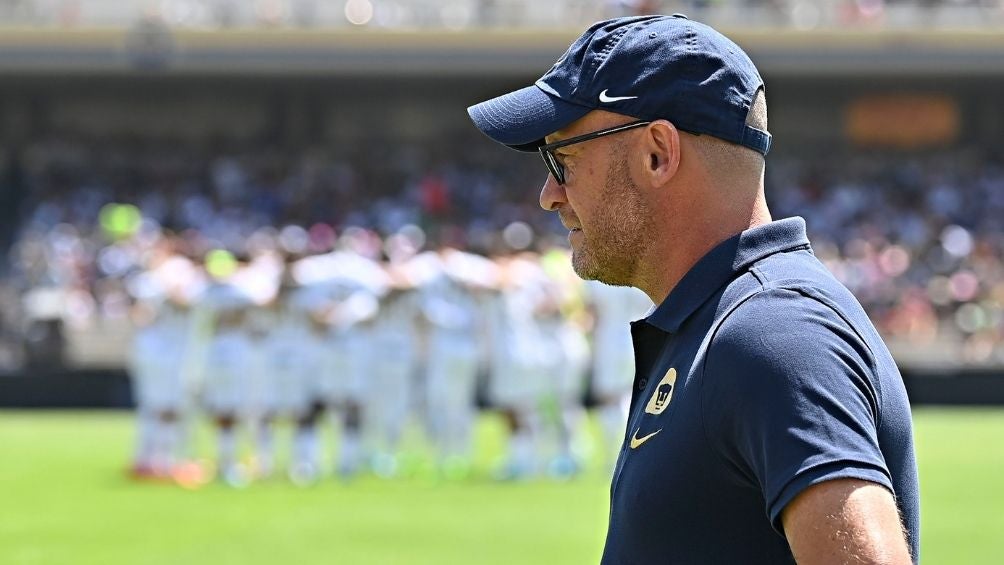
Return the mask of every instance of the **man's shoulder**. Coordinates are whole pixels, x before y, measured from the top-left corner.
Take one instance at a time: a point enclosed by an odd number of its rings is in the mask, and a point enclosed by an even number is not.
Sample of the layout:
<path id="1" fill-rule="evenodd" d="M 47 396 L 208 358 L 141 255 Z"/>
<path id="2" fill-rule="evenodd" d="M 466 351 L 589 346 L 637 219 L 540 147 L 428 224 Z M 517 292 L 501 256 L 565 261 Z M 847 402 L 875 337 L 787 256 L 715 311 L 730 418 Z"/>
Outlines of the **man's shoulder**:
<path id="1" fill-rule="evenodd" d="M 810 294 L 814 291 L 838 292 L 845 293 L 853 299 L 849 292 L 810 250 L 805 249 L 795 251 L 776 253 L 763 258 L 750 266 L 749 270 L 760 282 L 765 290 L 774 289 L 805 290 Z"/>
<path id="2" fill-rule="evenodd" d="M 870 365 L 877 350 L 885 350 L 881 338 L 858 301 L 850 291 L 834 277 L 809 250 L 775 253 L 749 266 L 746 283 L 734 282 L 734 287 L 745 287 L 745 292 L 723 314 L 713 336 L 710 349 L 719 352 L 727 351 L 729 358 L 737 360 L 765 356 L 776 360 L 780 357 L 792 361 L 805 356 L 823 355 L 827 350 L 851 348 Z"/>
<path id="3" fill-rule="evenodd" d="M 880 381 L 894 377 L 899 380 L 898 370 L 879 334 L 854 296 L 809 252 L 775 254 L 751 266 L 748 274 L 757 280 L 756 286 L 747 284 L 748 291 L 720 320 L 711 336 L 704 371 L 706 379 L 728 381 L 730 387 L 740 391 L 762 386 L 766 380 L 774 380 L 775 384 L 799 388 L 825 375 L 843 374 L 871 389 L 881 388 Z M 752 374 L 758 375 L 757 379 L 746 378 Z"/>
<path id="4" fill-rule="evenodd" d="M 838 319 L 850 326 L 866 340 L 877 336 L 867 315 L 857 298 L 808 250 L 772 254 L 749 266 L 746 276 L 735 280 L 731 286 L 745 289 L 741 296 L 731 288 L 725 294 L 735 294 L 737 298 L 722 318 L 723 324 L 742 329 L 766 329 L 773 325 L 788 326 L 797 313 L 815 313 L 820 321 L 826 319 Z"/>

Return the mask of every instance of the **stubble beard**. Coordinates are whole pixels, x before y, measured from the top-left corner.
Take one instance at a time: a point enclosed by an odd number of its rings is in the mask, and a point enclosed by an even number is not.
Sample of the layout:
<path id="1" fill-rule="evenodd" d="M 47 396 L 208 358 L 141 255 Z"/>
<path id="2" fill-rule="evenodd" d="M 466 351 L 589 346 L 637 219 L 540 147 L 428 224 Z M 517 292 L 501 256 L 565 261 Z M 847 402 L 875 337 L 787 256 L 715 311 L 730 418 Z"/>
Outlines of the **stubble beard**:
<path id="1" fill-rule="evenodd" d="M 632 286 L 637 284 L 638 267 L 649 242 L 645 239 L 652 233 L 651 227 L 654 221 L 648 213 L 639 189 L 630 177 L 626 159 L 621 151 L 608 171 L 599 200 L 601 204 L 588 232 L 582 231 L 582 244 L 573 249 L 572 260 L 573 270 L 584 280 L 595 280 L 612 286 Z"/>

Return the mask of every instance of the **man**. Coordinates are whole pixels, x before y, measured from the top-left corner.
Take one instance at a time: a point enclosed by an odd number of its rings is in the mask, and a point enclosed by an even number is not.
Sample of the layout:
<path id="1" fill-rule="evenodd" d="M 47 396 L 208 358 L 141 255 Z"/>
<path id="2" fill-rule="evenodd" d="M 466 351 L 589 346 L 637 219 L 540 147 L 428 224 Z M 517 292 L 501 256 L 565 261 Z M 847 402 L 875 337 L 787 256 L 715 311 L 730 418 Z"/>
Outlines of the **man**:
<path id="1" fill-rule="evenodd" d="M 372 326 L 380 308 L 379 299 L 389 288 L 385 272 L 376 261 L 358 251 L 358 243 L 367 236 L 362 232 L 343 235 L 342 249 L 312 258 L 306 265 L 316 265 L 303 271 L 318 270 L 324 278 L 316 283 L 327 290 L 328 306 L 316 315 L 318 322 L 323 321 L 327 327 L 324 340 L 320 345 L 324 351 L 318 351 L 322 369 L 318 373 L 325 406 L 330 409 L 330 418 L 337 430 L 337 454 L 336 473 L 343 481 L 352 478 L 359 471 L 365 457 L 363 431 L 367 378 L 367 361 L 372 358 L 373 339 Z"/>
<path id="2" fill-rule="evenodd" d="M 250 297 L 232 281 L 240 265 L 228 251 L 214 250 L 207 254 L 206 269 L 213 280 L 199 297 L 196 307 L 201 311 L 195 314 L 198 326 L 206 332 L 204 348 L 199 354 L 198 365 L 201 369 L 202 399 L 205 409 L 217 427 L 218 475 L 227 484 L 234 487 L 245 487 L 251 478 L 248 470 L 239 462 L 238 429 L 246 416 L 248 404 L 249 360 L 252 344 L 247 331 L 246 316 L 252 304 Z"/>
<path id="3" fill-rule="evenodd" d="M 546 291 L 546 277 L 534 254 L 509 249 L 501 250 L 492 259 L 496 265 L 498 276 L 494 290 L 485 297 L 485 311 L 488 339 L 489 370 L 488 393 L 489 402 L 503 412 L 509 431 L 507 457 L 495 474 L 500 480 L 520 480 L 532 477 L 539 470 L 536 456 L 541 437 L 541 415 L 539 409 L 539 400 L 544 391 L 543 380 L 545 373 L 546 352 L 543 348 L 542 331 L 536 314 Z"/>
<path id="4" fill-rule="evenodd" d="M 379 477 L 392 478 L 400 471 L 400 443 L 410 414 L 419 348 L 417 336 L 419 314 L 418 293 L 413 277 L 402 265 L 403 261 L 382 263 L 381 267 L 386 271 L 390 286 L 379 299 L 379 307 L 368 330 L 369 347 L 366 368 L 364 425 L 368 438 L 372 469 Z"/>
<path id="5" fill-rule="evenodd" d="M 628 18 L 599 22 L 586 31 L 535 85 L 469 108 L 474 123 L 492 139 L 517 149 L 541 152 L 550 173 L 539 196 L 542 207 L 557 212 L 569 232 L 574 270 L 583 278 L 643 289 L 657 306 L 647 318 L 632 324 L 636 371 L 627 432 L 612 481 L 610 523 L 602 563 L 907 563 L 918 558 L 919 506 L 909 407 L 900 375 L 884 344 L 856 301 L 813 256 L 800 217 L 772 222 L 763 189 L 764 156 L 770 147 L 762 80 L 743 50 L 711 28 L 677 15 Z"/>
<path id="6" fill-rule="evenodd" d="M 472 453 L 472 433 L 476 416 L 476 384 L 480 366 L 484 329 L 480 323 L 482 308 L 479 299 L 491 285 L 495 276 L 495 265 L 485 258 L 459 250 L 442 239 L 436 249 L 419 254 L 409 262 L 411 270 L 420 273 L 419 308 L 426 346 L 424 390 L 426 413 L 425 419 L 436 456 L 438 470 L 446 479 L 460 479 L 469 475 Z"/>
<path id="7" fill-rule="evenodd" d="M 129 364 L 130 374 L 133 379 L 139 423 L 137 454 L 132 473 L 136 478 L 166 478 L 171 476 L 181 449 L 182 431 L 182 416 L 187 407 L 187 393 L 182 371 L 187 319 L 185 306 L 169 295 L 158 305 L 151 304 L 151 300 L 138 304 L 135 311 L 141 324 L 136 330 L 130 351 Z"/>
<path id="8" fill-rule="evenodd" d="M 313 481 L 317 472 L 314 456 L 316 449 L 316 435 L 312 418 L 315 383 L 319 369 L 316 362 L 315 346 L 319 340 L 310 314 L 324 299 L 315 289 L 301 287 L 290 272 L 295 259 L 288 257 L 274 299 L 259 312 L 259 323 L 266 328 L 256 354 L 260 356 L 255 372 L 260 382 L 255 388 L 258 420 L 256 432 L 258 473 L 261 477 L 268 477 L 274 470 L 276 460 L 274 434 L 276 419 L 286 418 L 296 423 L 295 440 L 296 445 L 288 471 L 291 480 L 298 483 Z"/>

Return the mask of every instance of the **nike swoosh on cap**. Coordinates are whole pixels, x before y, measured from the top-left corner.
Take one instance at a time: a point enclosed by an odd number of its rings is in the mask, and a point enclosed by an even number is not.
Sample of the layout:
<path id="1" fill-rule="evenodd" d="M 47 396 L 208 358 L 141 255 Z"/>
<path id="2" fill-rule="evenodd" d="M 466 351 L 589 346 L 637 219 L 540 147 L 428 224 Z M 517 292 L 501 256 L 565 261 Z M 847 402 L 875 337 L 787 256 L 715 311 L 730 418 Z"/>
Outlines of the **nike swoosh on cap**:
<path id="1" fill-rule="evenodd" d="M 638 96 L 607 96 L 608 89 L 604 89 L 599 95 L 599 100 L 603 103 L 607 103 L 638 98 Z"/>

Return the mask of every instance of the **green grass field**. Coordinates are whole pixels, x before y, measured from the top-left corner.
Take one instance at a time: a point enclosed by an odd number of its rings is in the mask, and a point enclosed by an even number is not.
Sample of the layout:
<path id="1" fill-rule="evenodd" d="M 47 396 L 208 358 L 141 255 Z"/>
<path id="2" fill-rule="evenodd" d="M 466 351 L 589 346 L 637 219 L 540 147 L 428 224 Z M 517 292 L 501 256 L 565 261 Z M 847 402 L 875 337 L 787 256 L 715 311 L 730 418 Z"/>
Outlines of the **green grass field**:
<path id="1" fill-rule="evenodd" d="M 130 414 L 113 412 L 0 412 L 0 564 L 220 564 L 262 565 L 328 563 L 361 564 L 577 564 L 597 562 L 602 548 L 607 509 L 607 478 L 597 464 L 575 482 L 561 483 L 543 480 L 517 484 L 498 484 L 487 477 L 502 437 L 500 422 L 489 415 L 480 421 L 476 474 L 464 482 L 439 482 L 426 473 L 388 481 L 365 477 L 347 484 L 331 481 L 308 488 L 297 488 L 281 480 L 258 483 L 241 491 L 214 484 L 192 492 L 170 485 L 133 483 L 122 472 L 129 458 L 133 434 Z M 978 564 L 1000 563 L 1004 552 L 1004 410 L 919 410 L 915 418 L 922 487 L 923 563 Z"/>

